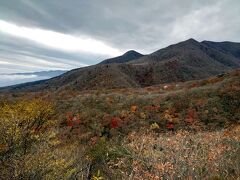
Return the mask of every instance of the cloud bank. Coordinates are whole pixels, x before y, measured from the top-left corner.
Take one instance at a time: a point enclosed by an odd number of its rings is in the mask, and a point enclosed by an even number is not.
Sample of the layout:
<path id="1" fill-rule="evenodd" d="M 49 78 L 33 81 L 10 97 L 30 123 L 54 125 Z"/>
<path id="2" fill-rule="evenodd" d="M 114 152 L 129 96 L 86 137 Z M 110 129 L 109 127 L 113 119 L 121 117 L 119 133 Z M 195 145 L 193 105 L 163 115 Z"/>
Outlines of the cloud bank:
<path id="1" fill-rule="evenodd" d="M 15 72 L 36 71 L 54 69 L 70 69 L 97 63 L 106 58 L 120 54 L 130 49 L 134 49 L 143 53 L 149 53 L 169 45 L 189 38 L 193 38 L 200 41 L 204 40 L 221 41 L 231 41 L 240 42 L 240 4 L 240 0 L 167 0 L 123 0 L 119 1 L 105 0 L 102 1 L 96 0 L 87 1 L 83 0 L 50 0 L 33 1 L 29 0 L 1 0 L 0 5 L 0 72 Z"/>

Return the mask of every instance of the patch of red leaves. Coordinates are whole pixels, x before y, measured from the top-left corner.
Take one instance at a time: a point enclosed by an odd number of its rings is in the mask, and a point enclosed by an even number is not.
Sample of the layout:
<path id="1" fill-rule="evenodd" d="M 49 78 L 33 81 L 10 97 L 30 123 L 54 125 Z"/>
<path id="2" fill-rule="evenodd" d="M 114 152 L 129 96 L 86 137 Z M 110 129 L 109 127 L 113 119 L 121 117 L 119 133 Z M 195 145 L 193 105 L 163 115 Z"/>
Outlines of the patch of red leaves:
<path id="1" fill-rule="evenodd" d="M 79 114 L 74 116 L 72 112 L 68 112 L 66 116 L 67 118 L 67 126 L 71 127 L 76 126 L 77 126 L 81 123 L 80 116 Z"/>
<path id="2" fill-rule="evenodd" d="M 115 129 L 119 127 L 121 119 L 117 117 L 113 117 L 110 122 L 110 127 L 111 129 Z"/>
<path id="3" fill-rule="evenodd" d="M 173 131 L 174 129 L 174 123 L 172 122 L 168 122 L 167 125 L 167 129 Z"/>

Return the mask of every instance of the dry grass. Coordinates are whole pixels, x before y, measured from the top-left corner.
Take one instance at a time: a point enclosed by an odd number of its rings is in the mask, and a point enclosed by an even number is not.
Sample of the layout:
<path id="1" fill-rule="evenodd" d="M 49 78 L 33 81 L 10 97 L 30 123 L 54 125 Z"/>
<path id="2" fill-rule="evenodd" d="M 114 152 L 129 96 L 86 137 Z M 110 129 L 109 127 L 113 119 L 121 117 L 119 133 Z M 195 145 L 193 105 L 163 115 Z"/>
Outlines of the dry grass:
<path id="1" fill-rule="evenodd" d="M 124 139 L 123 146 L 131 152 L 131 157 L 126 157 L 122 158 L 116 163 L 126 177 L 133 179 L 209 179 L 213 178 L 226 179 L 237 179 L 240 175 L 240 125 L 227 130 L 223 130 L 212 132 L 200 132 L 196 133 L 184 131 L 179 131 L 175 133 L 171 133 L 157 134 L 153 132 L 141 130 L 137 132 L 133 132 Z M 131 161 L 131 165 L 127 165 Z"/>
<path id="2" fill-rule="evenodd" d="M 52 140 L 53 144 L 48 145 L 48 138 L 42 138 L 41 142 L 30 149 L 24 157 L 17 158 L 20 169 L 27 173 L 21 173 L 22 177 L 36 177 L 48 179 L 89 179 L 93 178 L 116 179 L 214 179 L 237 179 L 240 175 L 240 88 L 239 84 L 240 72 L 238 71 L 223 78 L 217 78 L 174 84 L 167 84 L 168 88 L 164 88 L 165 84 L 146 88 L 128 89 L 118 89 L 102 91 L 77 92 L 66 91 L 62 94 L 57 93 L 37 94 L 25 94 L 27 100 L 34 99 L 39 96 L 47 101 L 52 100 L 54 104 L 54 112 L 51 118 L 57 123 L 53 127 L 49 126 L 49 133 L 56 132 L 56 137 Z M 0 95 L 0 109 L 7 101 L 11 104 L 17 100 L 21 101 L 25 99 L 21 94 L 6 97 Z M 174 122 L 173 132 L 168 132 L 168 122 Z M 4 166 L 0 172 L 0 178 L 5 179 L 1 174 L 3 170 L 9 172 Z M 5 143 L 0 142 L 0 150 L 5 148 Z M 11 162 L 11 158 L 5 158 L 4 163 Z M 2 128 L 9 127 L 2 120 Z M 2 135 L 6 135 L 6 130 L 1 130 Z M 22 162 L 26 164 L 28 168 L 23 167 Z M 23 115 L 21 109 L 18 114 Z M 34 109 L 33 114 L 39 112 Z M 7 112 L 8 116 L 12 114 Z"/>

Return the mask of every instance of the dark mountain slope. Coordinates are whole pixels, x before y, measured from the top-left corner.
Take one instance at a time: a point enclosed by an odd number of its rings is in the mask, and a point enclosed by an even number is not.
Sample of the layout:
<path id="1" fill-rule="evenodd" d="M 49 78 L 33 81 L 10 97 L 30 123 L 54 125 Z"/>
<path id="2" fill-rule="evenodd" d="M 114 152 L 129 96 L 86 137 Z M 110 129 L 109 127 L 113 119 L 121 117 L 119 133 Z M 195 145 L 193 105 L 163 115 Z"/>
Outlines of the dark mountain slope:
<path id="1" fill-rule="evenodd" d="M 205 62 L 210 66 L 214 66 L 214 68 L 218 68 L 220 66 L 224 68 L 227 66 L 234 68 L 239 67 L 240 63 L 240 56 L 234 56 L 239 53 L 240 45 L 240 44 L 232 43 L 227 44 L 226 46 L 222 43 L 208 42 L 210 43 L 203 42 L 201 43 L 193 39 L 189 39 L 189 40 L 181 42 L 177 44 L 169 46 L 165 48 L 159 50 L 147 56 L 145 56 L 141 58 L 136 61 L 132 61 L 131 63 L 154 62 L 166 61 L 164 62 L 176 60 L 179 61 L 184 62 L 189 65 L 193 64 L 195 66 L 197 65 L 196 62 L 201 63 L 198 65 L 204 64 Z M 217 45 L 225 47 L 225 51 L 221 50 L 220 48 L 216 48 Z"/>
<path id="2" fill-rule="evenodd" d="M 240 68 L 240 59 L 238 55 L 240 46 L 238 43 L 227 43 L 199 42 L 193 39 L 189 39 L 189 40 L 172 45 L 157 51 L 149 55 L 143 56 L 135 60 L 130 60 L 124 63 L 122 61 L 116 61 L 119 57 L 107 61 L 108 63 L 97 64 L 97 65 L 81 68 L 70 71 L 60 76 L 48 80 L 15 86 L 2 89 L 1 91 L 31 91 L 54 90 L 60 90 L 69 89 L 78 90 L 118 88 L 139 87 L 143 87 L 163 83 L 176 82 L 183 81 L 206 78 L 210 76 L 220 74 L 233 69 Z M 121 62 L 123 63 L 115 63 L 117 62 Z"/>
<path id="3" fill-rule="evenodd" d="M 223 53 L 234 56 L 239 59 L 240 57 L 240 43 L 229 42 L 225 41 L 227 42 L 215 42 L 207 41 L 203 41 L 202 44 L 204 44 L 210 47 L 222 52 Z"/>
<path id="4" fill-rule="evenodd" d="M 107 59 L 105 60 L 98 64 L 104 64 L 119 63 L 123 63 L 138 59 L 139 58 L 145 56 L 133 50 L 131 50 L 127 52 L 121 56 L 120 56 L 113 58 Z"/>
<path id="5" fill-rule="evenodd" d="M 21 84 L 4 88 L 0 88 L 0 91 L 10 91 L 14 92 L 29 91 L 34 91 L 32 92 L 47 90 L 62 90 L 66 89 L 81 90 L 91 89 L 106 88 L 113 88 L 120 87 L 124 88 L 129 87 L 136 87 L 139 85 L 127 75 L 121 71 L 120 64 L 111 64 L 107 65 L 97 65 L 76 69 L 68 72 L 62 75 L 46 80 L 39 81 Z"/>
<path id="6" fill-rule="evenodd" d="M 222 52 L 206 44 L 198 42 L 193 39 L 189 39 L 189 40 L 179 43 L 157 51 L 147 56 L 145 56 L 137 60 L 128 63 L 135 64 L 149 64 L 147 65 L 155 64 L 156 76 L 162 79 L 160 82 L 163 81 L 167 81 L 186 80 L 190 79 L 203 78 L 223 72 L 236 68 L 240 68 L 240 58 L 235 57 L 231 51 Z M 234 42 L 232 46 L 237 46 Z M 239 49 L 240 47 L 239 43 L 238 45 Z M 164 77 L 162 80 L 163 75 Z"/>

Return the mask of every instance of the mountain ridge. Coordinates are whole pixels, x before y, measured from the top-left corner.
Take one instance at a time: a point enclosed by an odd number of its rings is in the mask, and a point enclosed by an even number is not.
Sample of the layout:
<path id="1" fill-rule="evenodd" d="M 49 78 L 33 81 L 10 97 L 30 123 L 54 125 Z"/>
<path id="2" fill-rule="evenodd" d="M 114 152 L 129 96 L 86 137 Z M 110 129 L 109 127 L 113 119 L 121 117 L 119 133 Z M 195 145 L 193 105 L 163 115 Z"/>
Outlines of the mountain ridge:
<path id="1" fill-rule="evenodd" d="M 163 83 L 178 82 L 206 78 L 210 76 L 216 75 L 235 69 L 240 68 L 240 43 L 229 43 L 207 41 L 199 42 L 193 39 L 188 39 L 188 40 L 174 44 L 162 49 L 156 51 L 148 55 L 141 55 L 137 58 L 129 58 L 128 54 L 141 54 L 135 51 L 129 51 L 121 56 L 105 60 L 98 64 L 69 71 L 57 77 L 52 78 L 48 80 L 20 85 L 3 89 L 1 90 L 10 91 L 32 91 L 55 90 L 73 89 L 74 90 L 84 90 L 114 88 L 144 87 Z"/>

